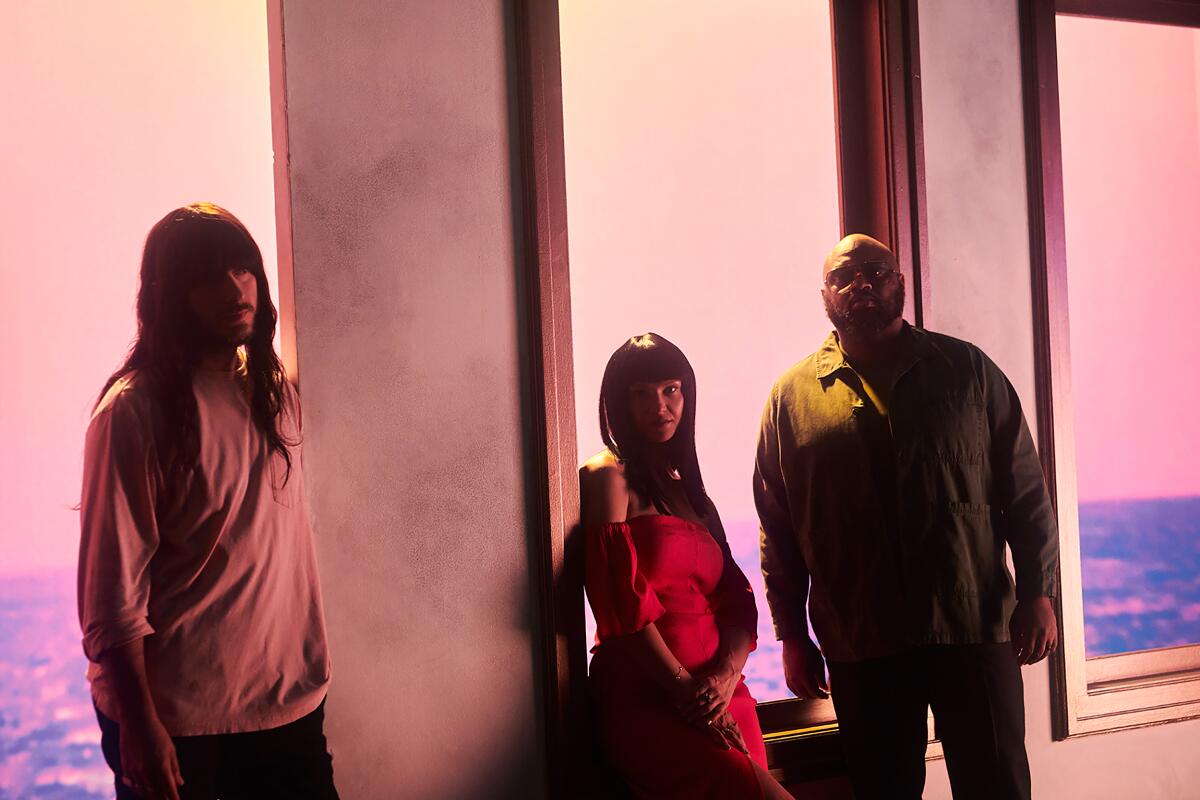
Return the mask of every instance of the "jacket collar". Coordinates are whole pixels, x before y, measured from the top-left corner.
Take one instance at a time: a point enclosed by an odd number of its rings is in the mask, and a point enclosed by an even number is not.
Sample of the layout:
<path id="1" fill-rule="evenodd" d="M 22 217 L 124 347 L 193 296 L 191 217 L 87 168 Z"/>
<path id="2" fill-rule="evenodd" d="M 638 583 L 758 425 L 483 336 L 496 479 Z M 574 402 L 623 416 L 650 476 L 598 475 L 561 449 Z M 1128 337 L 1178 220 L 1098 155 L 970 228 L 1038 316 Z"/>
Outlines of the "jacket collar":
<path id="1" fill-rule="evenodd" d="M 823 380 L 842 370 L 851 368 L 840 345 L 837 332 L 833 330 L 816 353 L 816 379 Z M 949 361 L 949 359 L 934 342 L 932 337 L 925 331 L 911 325 L 906 321 L 901 335 L 910 336 L 913 344 L 911 353 L 900 372 L 903 373 L 916 363 L 924 359 L 939 357 Z"/>

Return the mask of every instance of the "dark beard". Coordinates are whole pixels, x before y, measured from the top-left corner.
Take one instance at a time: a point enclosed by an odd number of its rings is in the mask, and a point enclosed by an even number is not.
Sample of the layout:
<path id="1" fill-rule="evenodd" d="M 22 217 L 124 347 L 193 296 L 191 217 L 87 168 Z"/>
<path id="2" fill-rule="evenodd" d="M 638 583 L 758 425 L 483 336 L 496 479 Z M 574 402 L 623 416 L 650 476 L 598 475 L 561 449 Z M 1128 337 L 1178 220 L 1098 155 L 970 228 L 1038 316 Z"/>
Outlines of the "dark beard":
<path id="1" fill-rule="evenodd" d="M 833 306 L 828 293 L 822 293 L 823 300 L 828 317 L 838 331 L 851 336 L 864 337 L 871 337 L 886 329 L 893 321 L 902 315 L 905 296 L 903 285 L 889 296 L 876 295 L 880 302 L 879 306 L 840 311 Z"/>
<path id="2" fill-rule="evenodd" d="M 252 325 L 243 332 L 238 332 L 228 336 L 219 335 L 205 329 L 201 329 L 194 338 L 195 344 L 201 349 L 209 349 L 231 347 L 241 347 L 249 344 L 253 338 L 254 330 Z"/>
<path id="3" fill-rule="evenodd" d="M 190 319 L 189 324 L 184 333 L 184 344 L 185 350 L 195 353 L 231 347 L 239 347 L 247 345 L 252 341 L 258 320 L 256 314 L 250 326 L 243 331 L 236 331 L 229 335 L 218 334 L 208 328 L 196 318 L 194 314 L 189 313 Z"/>

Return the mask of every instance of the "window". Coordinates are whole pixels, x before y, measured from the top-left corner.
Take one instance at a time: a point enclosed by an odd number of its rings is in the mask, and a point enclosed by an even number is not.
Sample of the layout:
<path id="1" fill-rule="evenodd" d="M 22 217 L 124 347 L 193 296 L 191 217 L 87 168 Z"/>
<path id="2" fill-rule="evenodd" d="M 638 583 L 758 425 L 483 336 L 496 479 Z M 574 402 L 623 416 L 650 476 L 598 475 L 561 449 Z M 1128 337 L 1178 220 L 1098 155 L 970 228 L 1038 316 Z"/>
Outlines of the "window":
<path id="1" fill-rule="evenodd" d="M 818 295 L 819 264 L 843 230 L 866 231 L 893 244 L 912 289 L 907 318 L 920 322 L 923 207 L 914 8 L 901 0 L 860 3 L 783 0 L 733 12 L 725 3 L 640 4 L 635 19 L 626 5 L 526 2 L 515 6 L 526 247 L 532 263 L 528 283 L 534 370 L 530 377 L 546 468 L 542 483 L 543 622 L 546 628 L 551 771 L 561 786 L 586 744 L 586 733 L 577 729 L 590 632 L 583 631 L 582 559 L 575 466 L 600 449 L 595 406 L 607 356 L 627 337 L 653 329 L 681 345 L 697 371 L 699 395 L 698 442 L 706 483 L 723 516 L 737 561 L 758 587 L 757 520 L 749 490 L 755 436 L 768 389 L 782 371 L 817 347 L 830 329 Z M 801 779 L 807 768 L 839 759 L 831 703 L 797 703 L 783 685 L 779 650 L 760 591 L 760 640 L 745 674 L 758 700 L 772 766 L 784 780 Z M 565 253 L 570 211 L 570 269 Z"/>
<path id="2" fill-rule="evenodd" d="M 1044 219 L 1044 236 L 1043 330 L 1039 422 L 1055 490 L 1062 537 L 1062 646 L 1057 665 L 1056 734 L 1060 737 L 1200 716 L 1200 474 L 1193 465 L 1200 444 L 1200 423 L 1185 409 L 1193 387 L 1200 387 L 1200 345 L 1186 332 L 1196 326 L 1191 291 L 1177 281 L 1196 261 L 1177 245 L 1192 232 L 1200 207 L 1200 7 L 1160 3 L 1104 3 L 1104 18 L 1087 15 L 1097 3 L 1031 3 L 1026 28 L 1029 77 L 1042 81 L 1040 93 L 1030 92 L 1032 216 Z"/>
<path id="3" fill-rule="evenodd" d="M 105 762 L 87 680 L 76 601 L 80 490 L 84 436 L 98 392 L 126 351 L 137 326 L 133 312 L 142 242 L 158 217 L 187 202 L 209 198 L 229 207 L 250 229 L 261 248 L 272 289 L 278 296 L 266 3 L 123 5 L 21 4 L 5 7 L 6 41 L 0 52 L 4 105 L 14 110 L 4 132 L 6 210 L 0 236 L 0 369 L 5 381 L 0 417 L 0 665 L 0 797 L 52 796 L 80 800 L 113 797 L 113 774 Z"/>
<path id="4" fill-rule="evenodd" d="M 595 406 L 607 357 L 629 336 L 652 330 L 675 342 L 694 363 L 698 386 L 697 444 L 708 491 L 720 511 L 734 556 L 754 587 L 760 611 L 759 645 L 746 665 L 747 686 L 760 702 L 789 698 L 758 567 L 758 523 L 749 486 L 759 420 L 770 386 L 782 371 L 819 346 L 830 328 L 818 294 L 820 263 L 839 235 L 832 67 L 827 3 L 789 2 L 760 5 L 754 12 L 724 4 L 644 4 L 634 15 L 626 4 L 569 3 L 561 6 L 566 183 L 571 255 L 571 302 L 579 463 L 602 449 Z"/>

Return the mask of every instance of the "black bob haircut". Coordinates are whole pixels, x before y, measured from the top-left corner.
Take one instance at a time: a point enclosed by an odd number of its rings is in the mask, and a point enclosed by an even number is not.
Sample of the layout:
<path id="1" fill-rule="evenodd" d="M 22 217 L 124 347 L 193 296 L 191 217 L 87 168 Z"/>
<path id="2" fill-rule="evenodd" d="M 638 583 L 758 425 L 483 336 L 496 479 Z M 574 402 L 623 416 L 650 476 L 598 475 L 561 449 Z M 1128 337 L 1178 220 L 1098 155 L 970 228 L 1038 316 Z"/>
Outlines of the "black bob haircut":
<path id="1" fill-rule="evenodd" d="M 695 440 L 697 394 L 694 370 L 686 357 L 678 347 L 661 335 L 650 332 L 628 339 L 611 355 L 604 372 L 599 399 L 599 422 L 602 439 L 609 450 L 624 466 L 627 484 L 641 497 L 651 502 L 659 513 L 672 514 L 663 486 L 664 477 L 651 471 L 647 458 L 648 444 L 635 428 L 630 407 L 630 388 L 633 383 L 681 380 L 684 401 L 683 414 L 674 435 L 666 444 L 670 466 L 677 471 L 694 512 L 703 519 L 715 516 L 712 504 L 705 490 L 698 462 Z"/>

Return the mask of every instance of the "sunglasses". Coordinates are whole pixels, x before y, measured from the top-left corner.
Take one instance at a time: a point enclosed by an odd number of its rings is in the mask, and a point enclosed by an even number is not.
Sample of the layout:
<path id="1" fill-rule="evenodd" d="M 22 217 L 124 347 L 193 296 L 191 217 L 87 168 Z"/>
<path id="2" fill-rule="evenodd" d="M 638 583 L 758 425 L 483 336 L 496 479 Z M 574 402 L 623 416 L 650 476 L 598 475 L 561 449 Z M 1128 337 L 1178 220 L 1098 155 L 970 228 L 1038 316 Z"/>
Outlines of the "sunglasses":
<path id="1" fill-rule="evenodd" d="M 886 262 L 874 261 L 864 263 L 860 265 L 853 265 L 835 269 L 826 274 L 824 280 L 826 287 L 833 291 L 840 291 L 853 284 L 860 274 L 867 283 L 874 284 L 884 279 L 890 279 L 896 271 Z"/>

